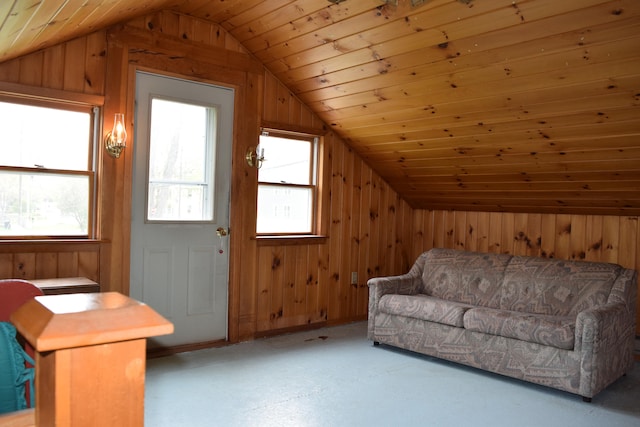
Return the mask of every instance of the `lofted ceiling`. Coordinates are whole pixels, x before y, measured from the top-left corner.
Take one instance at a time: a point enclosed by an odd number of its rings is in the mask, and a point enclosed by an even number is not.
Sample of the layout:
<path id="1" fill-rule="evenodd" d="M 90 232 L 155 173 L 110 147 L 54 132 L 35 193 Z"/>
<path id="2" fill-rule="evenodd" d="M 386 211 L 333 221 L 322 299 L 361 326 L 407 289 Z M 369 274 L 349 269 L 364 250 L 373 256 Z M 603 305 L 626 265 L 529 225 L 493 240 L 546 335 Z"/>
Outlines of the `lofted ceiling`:
<path id="1" fill-rule="evenodd" d="M 640 1 L 631 0 L 251 0 L 4 0 L 0 5 L 0 62 L 151 12 L 167 9 L 214 22 L 223 27 L 317 114 L 414 208 L 438 209 L 640 215 Z"/>

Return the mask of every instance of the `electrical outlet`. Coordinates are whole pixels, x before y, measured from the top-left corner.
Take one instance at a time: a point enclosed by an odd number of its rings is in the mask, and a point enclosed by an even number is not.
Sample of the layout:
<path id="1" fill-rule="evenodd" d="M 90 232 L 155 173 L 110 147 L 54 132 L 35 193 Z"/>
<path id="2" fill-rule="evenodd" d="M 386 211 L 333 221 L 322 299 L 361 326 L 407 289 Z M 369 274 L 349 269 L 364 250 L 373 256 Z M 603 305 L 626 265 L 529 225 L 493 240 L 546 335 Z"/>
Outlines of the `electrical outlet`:
<path id="1" fill-rule="evenodd" d="M 354 285 L 358 284 L 358 273 L 356 272 L 351 272 L 351 284 Z"/>

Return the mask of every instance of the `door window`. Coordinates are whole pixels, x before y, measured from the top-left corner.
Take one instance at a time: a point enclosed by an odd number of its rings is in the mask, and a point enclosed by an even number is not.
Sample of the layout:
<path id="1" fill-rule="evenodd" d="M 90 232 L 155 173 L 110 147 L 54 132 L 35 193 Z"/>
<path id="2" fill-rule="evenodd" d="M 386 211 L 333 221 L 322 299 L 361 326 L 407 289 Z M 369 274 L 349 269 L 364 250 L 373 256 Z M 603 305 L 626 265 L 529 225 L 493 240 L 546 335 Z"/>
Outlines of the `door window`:
<path id="1" fill-rule="evenodd" d="M 147 222 L 211 222 L 215 220 L 214 215 L 215 161 L 214 157 L 216 136 L 217 111 L 215 107 L 153 97 L 151 101 L 151 113 L 149 151 L 147 214 Z"/>

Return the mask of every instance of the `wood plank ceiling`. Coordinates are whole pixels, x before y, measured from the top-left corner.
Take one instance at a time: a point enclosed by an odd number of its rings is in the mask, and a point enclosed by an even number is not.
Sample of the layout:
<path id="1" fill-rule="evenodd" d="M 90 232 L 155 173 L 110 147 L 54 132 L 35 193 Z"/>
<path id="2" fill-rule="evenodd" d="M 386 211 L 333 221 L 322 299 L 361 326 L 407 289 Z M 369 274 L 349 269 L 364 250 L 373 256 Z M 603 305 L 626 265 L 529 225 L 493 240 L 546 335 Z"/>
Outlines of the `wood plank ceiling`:
<path id="1" fill-rule="evenodd" d="M 640 2 L 634 0 L 227 0 L 12 0 L 0 3 L 0 58 L 7 59 L 155 10 L 169 9 L 220 24 L 313 110 L 415 208 L 468 210 L 640 215 Z"/>

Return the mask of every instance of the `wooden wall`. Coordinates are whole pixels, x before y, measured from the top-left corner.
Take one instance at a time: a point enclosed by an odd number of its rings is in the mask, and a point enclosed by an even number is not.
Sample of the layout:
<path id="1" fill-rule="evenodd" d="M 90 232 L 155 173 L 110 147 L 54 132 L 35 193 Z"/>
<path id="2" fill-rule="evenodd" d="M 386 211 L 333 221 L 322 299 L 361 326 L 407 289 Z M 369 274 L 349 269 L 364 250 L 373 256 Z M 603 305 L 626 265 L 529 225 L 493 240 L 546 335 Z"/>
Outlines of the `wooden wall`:
<path id="1" fill-rule="evenodd" d="M 403 245 L 402 233 L 411 225 L 411 210 L 381 179 L 332 132 L 325 133 L 326 167 L 323 173 L 329 189 L 325 189 L 327 236 L 321 243 L 298 241 L 293 245 L 278 243 L 259 244 L 255 238 L 255 197 L 257 193 L 257 172 L 243 163 L 244 151 L 256 143 L 260 125 L 264 123 L 324 131 L 324 125 L 310 111 L 221 28 L 210 23 L 169 12 L 161 12 L 21 58 L 0 64 L 0 80 L 41 88 L 104 95 L 104 118 L 114 111 L 126 111 L 128 118 L 132 117 L 133 105 L 131 75 L 137 68 L 231 85 L 236 88 L 238 117 L 234 138 L 233 182 L 231 208 L 232 212 L 230 295 L 230 336 L 232 340 L 250 339 L 259 334 L 316 323 L 337 323 L 366 318 L 367 294 L 366 279 L 371 276 L 402 271 L 410 264 L 408 247 Z M 51 252 L 69 250 L 70 255 L 61 255 L 56 269 L 53 262 L 35 264 L 35 260 L 48 259 L 54 255 L 38 255 L 49 245 L 45 243 L 37 247 L 0 244 L 0 277 L 20 276 L 26 278 L 60 277 L 60 273 L 87 276 L 100 282 L 103 290 L 128 291 L 131 156 L 126 152 L 118 162 L 101 154 L 98 176 L 100 182 L 99 239 L 92 245 L 103 250 L 97 262 L 78 262 L 83 267 L 73 271 L 64 266 L 69 256 L 83 261 L 87 256 L 78 251 L 78 244 L 57 244 Z M 359 280 L 354 286 L 350 282 L 352 272 L 357 272 Z"/>
<path id="2" fill-rule="evenodd" d="M 247 339 L 262 334 L 311 324 L 336 323 L 367 318 L 367 278 L 377 274 L 390 274 L 408 266 L 408 253 L 402 245 L 401 233 L 410 222 L 410 208 L 332 132 L 326 133 L 324 149 L 326 166 L 322 172 L 329 189 L 324 191 L 327 237 L 321 243 L 296 240 L 294 244 L 261 242 L 255 239 L 255 217 L 257 186 L 257 170 L 245 166 L 244 157 L 246 149 L 256 144 L 260 125 L 266 124 L 296 129 L 309 129 L 324 133 L 325 125 L 288 90 L 249 55 L 243 61 L 244 49 L 220 28 L 207 22 L 168 12 L 162 12 L 129 23 L 126 29 L 111 33 L 113 38 L 129 44 L 129 63 L 165 72 L 188 74 L 210 81 L 225 81 L 246 88 L 235 138 L 231 210 L 232 214 L 230 296 L 230 338 Z M 353 271 L 358 273 L 358 283 L 351 286 L 350 279 Z M 225 49 L 235 54 L 223 55 L 212 47 Z M 381 234 L 382 223 L 391 225 Z"/>
<path id="3" fill-rule="evenodd" d="M 26 242 L 13 244 L 0 244 L 0 278 L 36 279 L 66 277 L 86 277 L 99 283 L 100 260 L 100 250 L 102 245 L 96 242 L 90 243 L 79 242 L 75 243 L 67 242 L 48 243 L 38 242 Z"/>
<path id="4" fill-rule="evenodd" d="M 63 95 L 72 98 L 85 98 L 92 96 L 99 100 L 104 94 L 106 55 L 107 46 L 105 32 L 101 31 L 85 37 L 70 41 L 30 55 L 0 64 L 0 84 L 3 89 L 11 88 L 53 97 Z M 110 245 L 104 241 L 67 241 L 50 242 L 0 242 L 0 278 L 35 279 L 83 276 L 100 283 L 106 283 L 105 269 L 101 269 L 101 265 L 108 254 Z"/>
<path id="5" fill-rule="evenodd" d="M 325 132 L 325 179 L 330 191 L 322 196 L 326 203 L 326 238 L 321 241 L 297 241 L 293 244 L 256 241 L 254 229 L 258 173 L 243 162 L 244 152 L 257 141 L 259 126 L 264 123 L 323 130 L 325 125 L 221 28 L 206 22 L 167 12 L 161 12 L 5 63 L 0 64 L 0 81 L 51 90 L 104 96 L 105 117 L 122 108 L 131 121 L 133 107 L 131 74 L 138 68 L 232 85 L 237 89 L 236 111 L 241 111 L 234 134 L 231 253 L 229 328 L 232 342 L 312 324 L 331 324 L 366 318 L 368 277 L 405 273 L 420 252 L 435 246 L 455 247 L 475 250 L 612 261 L 636 268 L 640 263 L 640 241 L 637 217 L 432 211 L 413 210 L 372 169 L 331 131 Z M 99 238 L 96 242 L 18 243 L 0 242 L 0 277 L 44 278 L 79 274 L 100 282 L 102 289 L 128 293 L 131 156 L 126 153 L 119 161 L 100 155 L 98 172 L 99 188 Z M 351 272 L 358 272 L 358 284 L 351 285 Z"/>
<path id="6" fill-rule="evenodd" d="M 327 152 L 325 172 L 328 176 L 329 191 L 324 214 L 328 215 L 327 239 L 321 243 L 284 244 L 280 243 L 259 244 L 257 260 L 258 270 L 257 333 L 328 321 L 332 323 L 366 319 L 368 296 L 367 279 L 374 276 L 393 274 L 406 269 L 409 264 L 409 248 L 404 246 L 403 232 L 411 226 L 411 209 L 398 195 L 333 133 L 329 132 L 324 139 Z M 263 117 L 266 122 L 275 122 L 290 126 L 302 126 L 321 131 L 324 125 L 279 82 L 267 72 L 265 80 L 265 91 Z M 351 284 L 352 272 L 357 273 L 357 283 Z"/>
<path id="7" fill-rule="evenodd" d="M 104 95 L 105 69 L 107 48 L 106 43 L 105 32 L 99 31 L 88 36 L 76 39 L 8 62 L 0 63 L 0 81 L 15 83 L 44 88 L 62 90 L 70 92 L 94 95 Z"/>

